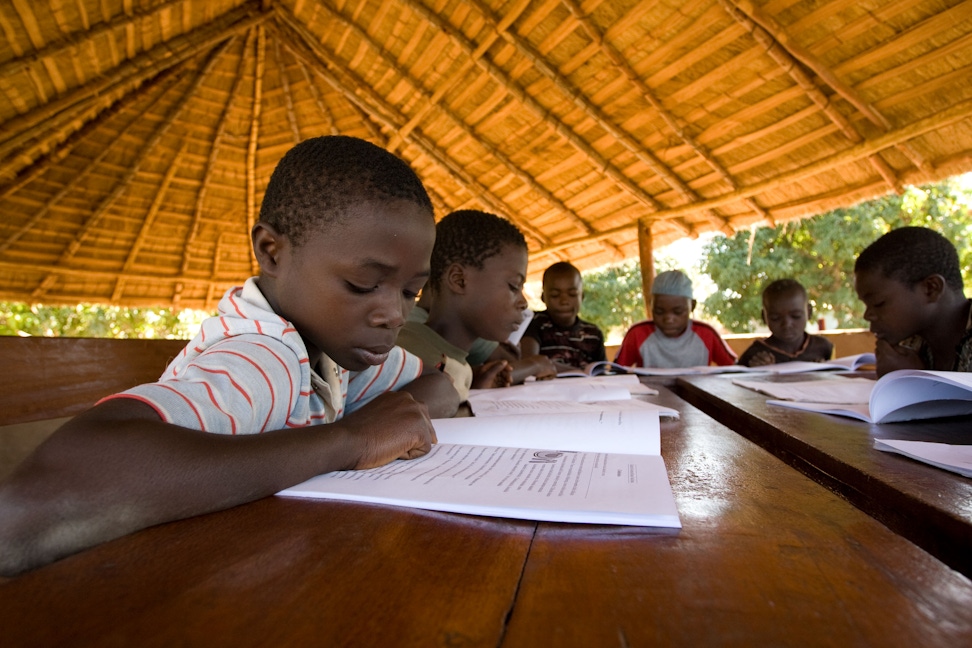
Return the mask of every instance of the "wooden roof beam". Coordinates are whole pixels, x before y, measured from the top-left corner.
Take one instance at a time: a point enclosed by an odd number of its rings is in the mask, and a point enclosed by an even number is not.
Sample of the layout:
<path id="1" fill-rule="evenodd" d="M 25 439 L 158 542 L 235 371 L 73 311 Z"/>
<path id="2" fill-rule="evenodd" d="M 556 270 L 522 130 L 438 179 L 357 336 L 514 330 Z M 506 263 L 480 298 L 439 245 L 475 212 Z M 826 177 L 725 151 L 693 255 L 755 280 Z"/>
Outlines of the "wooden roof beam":
<path id="1" fill-rule="evenodd" d="M 179 167 L 175 162 L 185 153 L 189 141 L 184 139 L 181 145 L 168 169 L 163 177 L 152 203 L 146 214 L 141 227 L 123 265 L 122 272 L 127 272 L 132 269 L 139 253 L 149 233 L 152 229 L 158 212 Z M 116 303 L 124 293 L 125 277 L 119 276 L 116 280 L 114 289 L 111 298 L 111 303 Z"/>
<path id="2" fill-rule="evenodd" d="M 344 67 L 343 63 L 324 48 L 293 16 L 281 11 L 280 15 L 283 23 L 288 27 L 296 31 L 316 56 L 324 57 L 328 65 L 336 74 L 329 83 L 344 94 L 346 98 L 373 118 L 378 118 L 375 106 L 381 106 L 381 121 L 393 132 L 399 131 L 399 125 L 406 122 L 407 118 L 375 93 L 366 84 Z M 438 161 L 457 180 L 462 178 L 461 184 L 465 185 L 471 194 L 480 196 L 484 203 L 498 213 L 506 215 L 541 246 L 549 242 L 548 238 L 524 219 L 518 216 L 498 197 L 471 176 L 464 170 L 460 170 L 436 144 L 429 144 L 430 148 L 425 152 L 432 158 Z M 368 105 L 362 105 L 353 89 L 356 83 L 368 90 L 369 98 Z M 412 133 L 405 140 L 412 143 L 428 140 Z M 341 74 L 346 75 L 352 82 L 336 78 Z M 468 130 L 468 126 L 459 121 L 457 123 Z M 404 78 L 409 78 L 400 71 Z M 348 95 L 350 86 L 352 94 Z"/>
<path id="3" fill-rule="evenodd" d="M 706 199 L 698 205 L 678 206 L 652 215 L 653 220 L 667 220 L 679 217 L 701 208 L 715 208 L 766 192 L 817 174 L 835 170 L 841 166 L 862 160 L 886 148 L 893 147 L 930 132 L 946 128 L 953 124 L 972 117 L 972 98 L 955 104 L 946 109 L 930 115 L 908 125 L 859 143 L 846 150 L 797 169 L 718 197 Z M 584 237 L 561 242 L 543 249 L 536 253 L 551 252 L 594 240 L 595 237 Z M 609 237 L 634 228 L 636 224 L 632 223 L 599 232 L 596 237 Z"/>
<path id="4" fill-rule="evenodd" d="M 180 271 L 180 275 L 186 275 L 188 271 L 190 260 L 202 219 L 203 204 L 207 195 L 211 178 L 227 131 L 229 114 L 234 100 L 238 95 L 244 76 L 243 72 L 247 62 L 245 54 L 252 45 L 252 40 L 255 36 L 255 32 L 251 29 L 247 35 L 232 86 L 217 122 L 216 130 L 210 148 L 199 189 L 196 194 L 191 224 L 183 248 L 183 256 Z M 231 41 L 235 41 L 238 37 L 234 37 Z M 226 43 L 228 48 L 231 43 Z"/>
<path id="5" fill-rule="evenodd" d="M 598 106 L 587 99 L 586 95 L 567 78 L 549 64 L 544 57 L 529 42 L 508 30 L 504 30 L 499 34 L 563 93 L 589 118 L 610 134 L 641 162 L 647 166 L 667 184 L 689 202 L 695 202 L 700 198 L 687 184 L 650 150 L 644 147 L 629 133 L 613 122 Z M 702 212 L 720 228 L 727 232 L 733 232 L 729 219 L 710 210 Z M 473 0 L 473 4 L 494 30 L 498 30 L 498 21 L 488 8 Z"/>
<path id="6" fill-rule="evenodd" d="M 588 223 L 578 216 L 561 200 L 537 181 L 533 176 L 517 166 L 509 157 L 482 137 L 459 116 L 452 111 L 442 102 L 436 100 L 434 96 L 426 97 L 420 81 L 414 78 L 405 70 L 398 67 L 394 61 L 383 55 L 383 49 L 355 24 L 335 13 L 335 19 L 341 21 L 347 28 L 352 30 L 381 55 L 387 65 L 396 71 L 399 77 L 415 87 L 425 100 L 424 105 L 438 110 L 444 114 L 454 123 L 461 128 L 466 135 L 485 148 L 513 174 L 557 209 L 573 223 L 587 233 L 592 235 L 595 231 Z M 609 243 L 602 243 L 613 253 L 620 258 L 624 255 L 618 247 Z M 404 129 L 396 130 L 397 138 L 411 132 Z M 454 83 L 448 82 L 442 86 L 450 86 Z M 457 81 L 458 74 L 452 80 Z M 512 211 L 507 209 L 505 213 Z"/>
<path id="7" fill-rule="evenodd" d="M 735 179 L 723 165 L 703 146 L 683 128 L 675 116 L 668 110 L 650 87 L 641 78 L 617 49 L 607 41 L 606 37 L 590 19 L 588 13 L 574 0 L 561 0 L 591 40 L 598 45 L 601 51 L 638 91 L 649 105 L 654 109 L 678 139 L 688 146 L 701 158 L 733 189 L 737 189 L 738 185 Z M 773 222 L 769 213 L 750 198 L 743 202 L 760 217 Z"/>
<path id="8" fill-rule="evenodd" d="M 96 23 L 82 30 L 69 33 L 47 43 L 42 47 L 22 56 L 0 63 L 0 76 L 7 77 L 22 71 L 31 69 L 38 63 L 52 58 L 73 56 L 85 45 L 103 37 L 111 38 L 115 31 L 133 26 L 145 19 L 154 17 L 175 6 L 185 4 L 185 0 L 165 0 L 146 10 L 138 6 L 129 9 L 129 12 L 120 14 L 108 21 Z"/>
<path id="9" fill-rule="evenodd" d="M 863 141 L 863 137 L 851 123 L 821 91 L 802 67 L 799 60 L 783 46 L 777 36 L 763 28 L 760 24 L 728 0 L 719 0 L 729 15 L 745 28 L 770 56 L 800 87 L 804 92 L 853 144 Z M 869 162 L 894 192 L 899 194 L 904 190 L 894 171 L 878 154 L 869 157 Z M 779 35 L 789 40 L 781 27 Z M 873 108 L 867 106 L 872 114 L 878 115 Z M 835 79 L 834 75 L 827 70 L 829 77 Z M 879 124 L 883 130 L 887 130 L 885 126 Z M 840 91 L 835 88 L 839 95 L 843 96 Z M 826 70 L 821 64 L 817 66 Z"/>
<path id="10" fill-rule="evenodd" d="M 738 22 L 740 13 L 761 28 L 791 56 L 811 70 L 839 95 L 853 105 L 862 114 L 883 131 L 890 130 L 893 124 L 855 91 L 841 80 L 825 65 L 812 54 L 790 38 L 785 29 L 771 16 L 764 14 L 749 0 L 718 0 Z"/>
<path id="11" fill-rule="evenodd" d="M 128 187 L 149 155 L 165 135 L 198 89 L 205 77 L 204 71 L 210 69 L 214 59 L 223 52 L 223 48 L 217 48 L 211 52 L 207 62 L 179 98 L 173 103 L 165 117 L 139 151 L 130 168 L 113 189 L 107 194 L 93 211 L 74 238 L 60 256 L 57 265 L 66 266 L 77 252 L 91 231 L 114 202 Z M 56 278 L 55 274 L 51 273 L 46 276 L 32 292 L 32 297 L 39 298 L 50 288 Z"/>
<path id="12" fill-rule="evenodd" d="M 551 117 L 548 110 L 509 78 L 507 74 L 485 57 L 481 57 L 475 62 L 512 96 L 534 113 L 539 120 L 546 124 L 588 158 L 594 166 L 603 170 L 605 174 L 634 197 L 654 211 L 662 210 L 663 206 L 599 153 L 582 138 L 564 123 Z M 409 7 L 418 13 L 451 38 L 471 57 L 476 48 L 457 30 L 421 3 L 409 1 Z M 688 235 L 692 231 L 690 225 L 680 224 Z"/>
<path id="13" fill-rule="evenodd" d="M 328 127 L 329 133 L 333 135 L 341 134 L 335 124 L 332 114 L 323 101 L 319 90 L 303 60 L 295 56 L 294 61 L 300 70 L 315 102 Z M 378 143 L 387 150 L 391 150 L 388 139 L 379 129 L 369 115 L 362 110 L 354 103 L 348 102 L 349 108 L 358 114 L 362 125 L 368 130 L 372 140 Z M 446 213 L 448 209 L 444 200 L 431 188 L 427 186 L 425 188 L 433 204 L 433 207 L 441 213 Z M 293 54 L 292 50 L 287 51 Z M 335 89 L 340 93 L 340 89 Z"/>
<path id="14" fill-rule="evenodd" d="M 743 12 L 775 39 L 785 50 L 815 73 L 839 95 L 851 104 L 872 123 L 885 133 L 892 128 L 892 124 L 877 108 L 867 101 L 852 87 L 846 84 L 828 67 L 813 54 L 792 41 L 785 29 L 771 16 L 766 15 L 748 0 L 731 0 L 736 8 Z M 930 171 L 932 167 L 925 158 L 905 141 L 896 147 L 921 170 Z"/>
<path id="15" fill-rule="evenodd" d="M 75 120 L 77 112 L 83 112 L 89 103 L 103 104 L 105 95 L 121 85 L 134 89 L 148 79 L 201 53 L 210 50 L 219 43 L 268 19 L 268 14 L 256 14 L 244 7 L 189 33 L 158 45 L 152 49 L 116 67 L 111 74 L 100 76 L 58 99 L 36 108 L 25 114 L 0 124 L 0 159 L 6 159 L 18 148 L 31 139 L 40 138 L 48 131 Z"/>
<path id="16" fill-rule="evenodd" d="M 301 135 L 294 108 L 294 103 L 293 96 L 285 65 L 283 62 L 279 39 L 274 39 L 274 52 L 275 58 L 279 66 L 279 72 L 281 80 L 281 86 L 284 97 L 287 117 L 290 128 L 293 135 L 293 140 L 294 146 L 303 140 Z"/>
<path id="17" fill-rule="evenodd" d="M 256 162 L 263 97 L 263 77 L 265 72 L 266 36 L 263 24 L 257 25 L 256 46 L 253 97 L 251 108 L 251 116 L 250 129 L 245 166 L 246 170 L 246 203 L 247 233 L 251 233 L 257 220 L 256 189 Z M 250 256 L 252 273 L 255 275 L 259 274 L 259 265 L 255 255 L 252 251 Z"/>
<path id="18" fill-rule="evenodd" d="M 348 70 L 311 34 L 297 21 L 278 9 L 278 29 L 293 32 L 293 38 L 285 40 L 286 46 L 295 56 L 305 60 L 314 71 L 343 95 L 350 102 L 392 131 L 408 120 L 358 77 Z M 510 214 L 511 210 L 496 196 L 463 169 L 454 164 L 437 145 L 422 136 L 412 133 L 407 140 L 445 170 L 472 194 L 478 196 L 485 204 L 498 213 Z M 511 218 L 524 232 L 542 246 L 550 240 L 523 219 L 511 214 Z"/>
<path id="19" fill-rule="evenodd" d="M 295 58 L 296 63 L 302 74 L 308 86 L 313 99 L 320 113 L 324 119 L 330 135 L 338 135 L 339 131 L 336 126 L 333 115 L 327 106 L 324 102 L 319 89 L 313 79 L 306 66 L 302 60 Z M 364 120 L 368 125 L 373 123 L 369 120 Z"/>
<path id="20" fill-rule="evenodd" d="M 81 172 L 75 175 L 52 196 L 45 202 L 43 206 L 32 214 L 30 219 L 0 245 L 0 253 L 4 252 L 43 219 L 60 200 L 84 182 L 92 171 L 97 168 L 104 159 L 111 151 L 110 147 L 104 147 L 94 159 L 89 162 Z M 168 83 L 160 85 L 158 97 L 152 102 L 148 102 L 145 107 L 130 120 L 127 126 L 121 131 L 119 139 L 141 122 L 142 118 L 162 100 L 165 94 L 180 77 L 174 74 L 168 77 Z"/>
<path id="21" fill-rule="evenodd" d="M 124 109 L 129 108 L 142 94 L 129 92 L 120 100 L 115 102 L 106 110 L 100 111 L 95 118 L 85 122 L 81 129 L 76 130 L 58 143 L 44 156 L 29 166 L 21 169 L 8 185 L 0 185 L 0 201 L 15 193 L 47 170 L 53 165 L 63 160 L 73 151 L 74 147 L 106 122 L 119 114 Z M 161 73 L 141 86 L 143 92 L 151 93 L 157 86 L 169 86 L 178 80 L 178 75 L 172 73 L 172 69 Z M 4 177 L 8 166 L 0 163 L 0 178 Z"/>
<path id="22" fill-rule="evenodd" d="M 483 37 L 471 55 L 461 63 L 460 68 L 452 75 L 451 79 L 445 80 L 438 85 L 427 102 L 416 111 L 402 129 L 391 138 L 389 145 L 392 150 L 397 147 L 402 137 L 407 136 L 413 129 L 417 127 L 429 112 L 436 106 L 440 106 L 446 93 L 463 81 L 467 72 L 476 65 L 476 60 L 482 57 L 499 37 L 499 31 L 495 29 L 492 33 Z M 508 28 L 526 9 L 532 0 L 521 0 L 506 11 L 500 23 L 502 29 Z"/>

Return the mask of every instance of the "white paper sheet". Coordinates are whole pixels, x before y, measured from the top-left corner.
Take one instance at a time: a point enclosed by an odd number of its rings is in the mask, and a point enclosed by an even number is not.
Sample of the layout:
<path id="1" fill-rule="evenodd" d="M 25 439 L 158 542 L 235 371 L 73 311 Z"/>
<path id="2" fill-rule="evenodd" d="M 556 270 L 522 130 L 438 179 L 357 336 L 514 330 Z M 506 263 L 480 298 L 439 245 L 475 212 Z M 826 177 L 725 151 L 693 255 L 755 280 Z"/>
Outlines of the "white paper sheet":
<path id="1" fill-rule="evenodd" d="M 957 445 L 919 441 L 876 439 L 874 445 L 876 449 L 884 451 L 897 453 L 942 469 L 957 473 L 966 477 L 972 477 L 972 445 Z"/>

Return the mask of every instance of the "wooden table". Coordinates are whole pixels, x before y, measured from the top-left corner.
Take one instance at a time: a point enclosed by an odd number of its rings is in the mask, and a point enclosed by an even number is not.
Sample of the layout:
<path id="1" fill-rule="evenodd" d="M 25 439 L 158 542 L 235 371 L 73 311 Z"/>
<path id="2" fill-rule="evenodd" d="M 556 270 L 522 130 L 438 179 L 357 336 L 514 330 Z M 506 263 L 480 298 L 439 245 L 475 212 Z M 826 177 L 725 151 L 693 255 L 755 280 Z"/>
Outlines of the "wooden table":
<path id="1" fill-rule="evenodd" d="M 732 375 L 712 376 L 687 376 L 678 379 L 676 389 L 681 396 L 724 424 L 753 441 L 820 483 L 840 494 L 856 505 L 964 574 L 972 577 L 972 480 L 895 454 L 874 450 L 873 443 L 876 438 L 919 440 L 962 445 L 972 444 L 972 417 L 876 425 L 845 417 L 802 411 L 766 404 L 767 396 L 732 383 Z M 749 380 L 787 381 L 812 379 L 843 380 L 841 375 L 822 373 L 778 376 L 744 376 Z"/>
<path id="2" fill-rule="evenodd" d="M 95 548 L 0 585 L 0 635 L 4 646 L 260 646 L 323 645 L 496 646 L 793 645 L 956 646 L 972 644 L 972 581 L 731 430 L 665 390 L 658 402 L 682 410 L 681 421 L 663 423 L 662 446 L 683 525 L 681 530 L 537 523 L 347 503 L 270 498 L 230 510 L 152 528 Z"/>

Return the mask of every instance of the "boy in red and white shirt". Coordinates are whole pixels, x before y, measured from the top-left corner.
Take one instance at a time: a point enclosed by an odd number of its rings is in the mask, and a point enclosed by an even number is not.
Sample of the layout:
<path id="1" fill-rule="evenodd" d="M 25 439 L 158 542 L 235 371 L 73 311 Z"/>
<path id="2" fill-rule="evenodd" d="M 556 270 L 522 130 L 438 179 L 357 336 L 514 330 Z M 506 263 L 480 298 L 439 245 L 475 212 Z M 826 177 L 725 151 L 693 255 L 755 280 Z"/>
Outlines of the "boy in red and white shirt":
<path id="1" fill-rule="evenodd" d="M 696 305 L 691 280 L 677 269 L 658 274 L 652 285 L 651 309 L 653 319 L 635 324 L 626 334 L 615 360 L 619 365 L 639 367 L 682 368 L 714 365 L 733 365 L 737 357 L 714 328 L 708 324 L 689 318 Z"/>
<path id="2" fill-rule="evenodd" d="M 428 415 L 450 416 L 459 405 L 448 378 L 434 371 L 411 382 L 421 371 L 420 363 L 395 345 L 409 306 L 427 279 L 435 229 L 431 202 L 419 179 L 401 159 L 361 139 L 325 136 L 300 143 L 284 156 L 271 177 L 251 239 L 261 275 L 225 295 L 219 311 L 157 382 L 108 398 L 56 430 L 0 488 L 0 574 L 15 574 L 122 535 L 160 523 L 227 508 L 261 498 L 328 471 L 369 468 L 426 454 L 436 438 Z"/>

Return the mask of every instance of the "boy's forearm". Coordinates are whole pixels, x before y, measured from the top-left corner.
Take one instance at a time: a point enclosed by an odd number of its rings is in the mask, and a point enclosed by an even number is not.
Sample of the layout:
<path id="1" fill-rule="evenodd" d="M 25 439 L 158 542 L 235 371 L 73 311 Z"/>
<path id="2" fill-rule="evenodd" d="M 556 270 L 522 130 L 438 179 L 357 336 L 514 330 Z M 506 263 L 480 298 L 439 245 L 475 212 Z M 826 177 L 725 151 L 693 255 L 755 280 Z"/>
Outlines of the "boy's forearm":
<path id="1" fill-rule="evenodd" d="M 402 455 L 412 442 L 375 454 L 371 447 L 384 444 L 364 431 L 377 423 L 365 415 L 326 425 L 235 437 L 205 433 L 165 424 L 147 406 L 131 401 L 110 401 L 67 423 L 39 447 L 0 488 L 0 574 L 12 575 L 149 526 L 219 510 L 267 496 L 321 473 L 358 467 L 363 461 L 378 465 Z M 366 446 L 373 455 L 364 459 Z"/>

